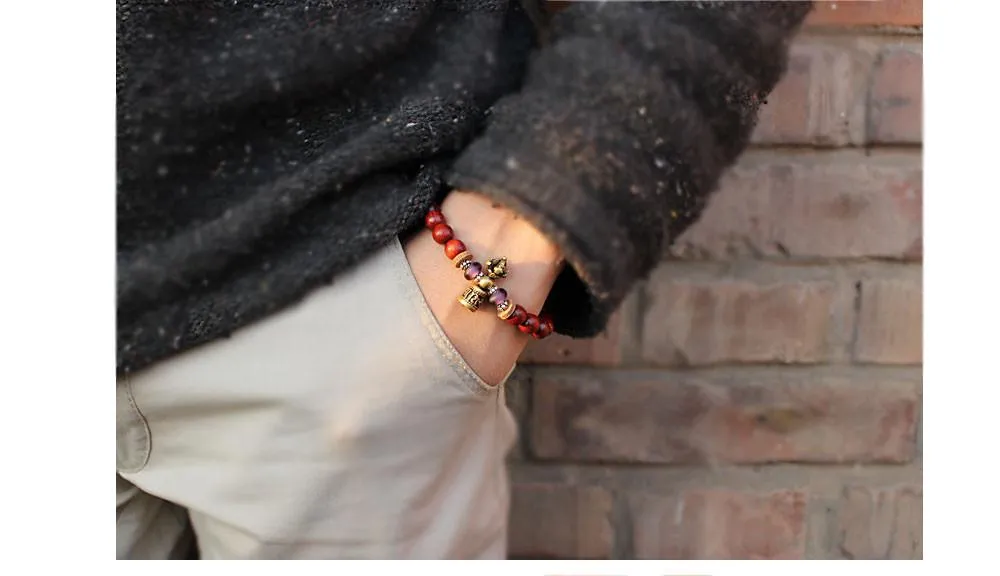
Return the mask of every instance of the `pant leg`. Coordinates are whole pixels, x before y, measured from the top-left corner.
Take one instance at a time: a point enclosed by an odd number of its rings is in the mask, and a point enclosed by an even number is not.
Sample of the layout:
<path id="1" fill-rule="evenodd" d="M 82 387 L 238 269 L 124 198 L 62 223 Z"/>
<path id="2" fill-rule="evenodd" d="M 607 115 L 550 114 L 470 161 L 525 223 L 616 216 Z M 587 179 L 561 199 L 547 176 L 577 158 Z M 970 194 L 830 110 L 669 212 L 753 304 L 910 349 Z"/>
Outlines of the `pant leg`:
<path id="1" fill-rule="evenodd" d="M 118 559 L 143 559 L 148 560 L 181 559 L 191 557 L 194 550 L 194 538 L 187 512 L 183 508 L 145 493 L 122 477 L 120 473 L 116 475 L 116 534 Z M 127 378 L 117 384 L 117 463 L 119 472 L 139 470 L 144 466 L 149 454 L 150 438 L 148 426 L 132 401 Z"/>
<path id="2" fill-rule="evenodd" d="M 124 384 L 127 402 L 138 415 L 118 435 L 131 441 L 119 443 L 119 475 L 143 492 L 188 510 L 204 558 L 505 558 L 509 492 L 505 456 L 515 441 L 515 423 L 504 402 L 502 385 L 491 387 L 477 377 L 450 343 L 423 300 L 398 241 L 290 309 L 235 333 L 231 338 L 203 346 L 130 377 Z"/>
<path id="3" fill-rule="evenodd" d="M 187 559 L 192 557 L 194 552 L 194 538 L 187 512 L 180 507 L 145 493 L 118 475 L 116 479 L 117 551 L 117 559 L 152 560 L 177 559 Z"/>

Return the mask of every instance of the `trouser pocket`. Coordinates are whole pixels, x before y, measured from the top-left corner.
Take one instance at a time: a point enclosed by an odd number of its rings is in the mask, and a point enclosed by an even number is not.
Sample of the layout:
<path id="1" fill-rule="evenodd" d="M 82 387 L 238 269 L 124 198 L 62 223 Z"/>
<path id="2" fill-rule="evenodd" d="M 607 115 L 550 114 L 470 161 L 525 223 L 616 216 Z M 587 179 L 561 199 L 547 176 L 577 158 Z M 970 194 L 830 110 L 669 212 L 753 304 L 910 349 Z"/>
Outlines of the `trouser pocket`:
<path id="1" fill-rule="evenodd" d="M 131 382 L 127 375 L 119 378 L 116 384 L 116 443 L 117 469 L 119 473 L 134 473 L 140 471 L 148 462 L 151 449 L 151 438 L 149 426 L 145 418 L 139 410 L 132 395 Z"/>

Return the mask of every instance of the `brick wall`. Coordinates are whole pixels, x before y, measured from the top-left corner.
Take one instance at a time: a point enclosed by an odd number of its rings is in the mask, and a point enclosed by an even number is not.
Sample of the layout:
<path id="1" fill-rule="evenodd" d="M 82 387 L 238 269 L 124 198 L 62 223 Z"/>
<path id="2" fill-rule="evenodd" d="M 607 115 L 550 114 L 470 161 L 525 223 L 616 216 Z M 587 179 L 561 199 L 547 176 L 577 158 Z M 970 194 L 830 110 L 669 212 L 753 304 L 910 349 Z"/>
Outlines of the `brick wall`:
<path id="1" fill-rule="evenodd" d="M 514 490 L 509 553 L 516 558 L 921 558 L 922 552 L 921 366 L 922 356 L 922 181 L 921 158 L 922 9 L 919 0 L 873 2 L 822 2 L 794 48 L 789 74 L 767 103 L 753 147 L 729 175 L 701 221 L 677 241 L 653 275 L 633 292 L 604 336 L 587 342 L 553 338 L 529 349 L 507 393 L 522 425 L 522 442 L 512 460 Z"/>

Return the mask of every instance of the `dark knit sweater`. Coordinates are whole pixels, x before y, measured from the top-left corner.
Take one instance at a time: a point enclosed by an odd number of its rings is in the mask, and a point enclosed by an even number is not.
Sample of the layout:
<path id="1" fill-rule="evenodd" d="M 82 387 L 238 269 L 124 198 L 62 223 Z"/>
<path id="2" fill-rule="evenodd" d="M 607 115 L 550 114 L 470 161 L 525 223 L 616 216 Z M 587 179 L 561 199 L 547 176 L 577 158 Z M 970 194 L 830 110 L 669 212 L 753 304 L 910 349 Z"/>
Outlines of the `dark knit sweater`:
<path id="1" fill-rule="evenodd" d="M 479 191 L 520 213 L 561 246 L 568 263 L 546 305 L 560 333 L 581 337 L 596 335 L 631 287 L 654 267 L 664 247 L 696 219 L 721 173 L 744 150 L 760 104 L 784 72 L 788 42 L 811 7 L 807 2 L 574 2 L 539 28 L 516 0 L 150 0 L 117 2 L 117 371 L 131 371 L 219 337 L 291 304 L 390 241 L 418 229 L 426 209 L 454 187 Z"/>

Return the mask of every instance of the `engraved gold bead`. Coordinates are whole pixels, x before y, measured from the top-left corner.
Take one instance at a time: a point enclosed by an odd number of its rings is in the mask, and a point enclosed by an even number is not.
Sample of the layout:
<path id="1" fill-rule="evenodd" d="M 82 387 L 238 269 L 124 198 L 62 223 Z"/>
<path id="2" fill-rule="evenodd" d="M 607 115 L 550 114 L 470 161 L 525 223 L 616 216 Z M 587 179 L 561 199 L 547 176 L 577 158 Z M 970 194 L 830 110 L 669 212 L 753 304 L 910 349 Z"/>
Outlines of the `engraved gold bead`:
<path id="1" fill-rule="evenodd" d="M 458 299 L 458 302 L 467 309 L 472 312 L 476 312 L 482 304 L 487 299 L 487 293 L 474 284 L 470 284 Z"/>

